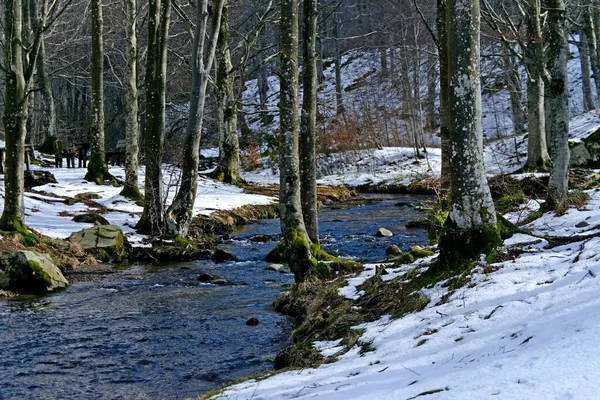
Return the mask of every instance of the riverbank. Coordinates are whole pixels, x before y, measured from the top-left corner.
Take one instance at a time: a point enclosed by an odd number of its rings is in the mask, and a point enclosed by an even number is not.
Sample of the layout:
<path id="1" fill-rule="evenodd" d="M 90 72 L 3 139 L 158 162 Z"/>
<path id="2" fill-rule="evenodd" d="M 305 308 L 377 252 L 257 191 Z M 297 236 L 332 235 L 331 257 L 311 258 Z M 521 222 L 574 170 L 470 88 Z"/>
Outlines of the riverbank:
<path id="1" fill-rule="evenodd" d="M 296 308 L 317 310 L 316 314 L 307 316 L 292 337 L 292 342 L 303 345 L 303 359 L 294 361 L 300 369 L 254 378 L 208 394 L 199 399 L 280 399 L 285 397 L 330 399 L 334 400 L 432 397 L 440 399 L 494 396 L 498 398 L 595 398 L 595 383 L 600 376 L 590 366 L 600 355 L 594 343 L 600 331 L 600 302 L 598 298 L 600 266 L 600 189 L 595 171 L 573 171 L 575 176 L 586 177 L 574 182 L 585 201 L 576 201 L 560 215 L 539 212 L 541 200 L 535 195 L 537 184 L 545 179 L 544 174 L 521 174 L 503 178 L 506 190 L 496 203 L 507 218 L 530 234 L 516 234 L 506 240 L 493 260 L 482 261 L 452 275 L 436 274 L 429 268 L 435 260 L 436 254 L 412 262 L 366 264 L 363 272 L 332 281 L 321 288 L 316 284 L 296 294 L 302 302 Z M 534 183 L 518 185 L 521 180 L 533 180 Z"/>

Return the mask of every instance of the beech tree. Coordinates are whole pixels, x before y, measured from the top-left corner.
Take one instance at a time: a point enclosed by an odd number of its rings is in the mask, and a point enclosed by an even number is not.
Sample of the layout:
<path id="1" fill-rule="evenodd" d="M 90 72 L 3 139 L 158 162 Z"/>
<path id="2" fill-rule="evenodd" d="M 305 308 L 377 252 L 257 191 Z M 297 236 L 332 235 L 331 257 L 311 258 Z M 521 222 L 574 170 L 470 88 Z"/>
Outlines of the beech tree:
<path id="1" fill-rule="evenodd" d="M 164 208 L 163 201 L 162 164 L 164 141 L 165 117 L 165 92 L 167 72 L 167 49 L 171 4 L 170 0 L 149 0 L 148 7 L 148 32 L 145 85 L 146 96 L 145 123 L 144 137 L 145 141 L 145 163 L 146 167 L 145 186 L 145 197 L 143 213 L 136 226 L 137 231 L 152 235 L 159 235 L 163 233 L 164 223 Z"/>
<path id="2" fill-rule="evenodd" d="M 138 160 L 139 149 L 138 98 L 138 68 L 137 21 L 137 0 L 124 0 L 126 19 L 126 42 L 125 61 L 126 63 L 124 84 L 125 100 L 126 149 L 125 170 L 125 182 L 121 195 L 133 200 L 139 200 L 143 197 L 140 192 L 138 185 L 138 169 L 139 165 Z"/>
<path id="3" fill-rule="evenodd" d="M 6 0 L 4 6 L 4 44 L 4 59 L 5 89 L 3 121 L 4 125 L 6 149 L 5 168 L 4 172 L 5 186 L 4 208 L 0 220 L 0 229 L 7 231 L 19 231 L 26 234 L 26 229 L 24 225 L 24 152 L 28 114 L 29 98 L 41 42 L 41 35 L 46 22 L 46 17 L 42 18 L 30 46 L 24 47 L 23 16 L 23 5 L 22 0 Z"/>
<path id="4" fill-rule="evenodd" d="M 566 201 L 568 193 L 569 148 L 568 144 L 569 124 L 569 99 L 567 65 L 569 53 L 566 26 L 566 9 L 564 0 L 544 0 L 545 10 L 548 14 L 548 23 L 547 36 L 548 48 L 547 52 L 550 78 L 549 92 L 550 109 L 549 122 L 550 142 L 552 159 L 548 189 L 548 207 L 552 208 L 562 204 Z"/>
<path id="5" fill-rule="evenodd" d="M 280 222 L 289 265 L 295 276 L 296 282 L 302 282 L 309 273 L 310 267 L 316 265 L 316 261 L 311 251 L 311 242 L 307 233 L 302 212 L 299 152 L 298 93 L 298 0 L 281 0 L 280 41 L 280 62 L 281 66 L 280 83 L 280 130 L 279 145 L 280 159 L 279 163 L 280 173 Z"/>
<path id="6" fill-rule="evenodd" d="M 91 61 L 92 69 L 92 107 L 89 140 L 90 138 L 90 160 L 88 164 L 88 170 L 84 180 L 91 181 L 100 184 L 107 180 L 113 179 L 109 172 L 105 157 L 104 108 L 104 60 L 103 37 L 103 23 L 102 0 L 91 0 L 91 7 L 92 31 L 92 57 Z"/>
<path id="7" fill-rule="evenodd" d="M 448 0 L 446 10 L 446 18 L 448 53 L 448 75 L 440 77 L 449 81 L 448 100 L 448 127 L 450 143 L 450 166 L 449 215 L 444 224 L 439 244 L 440 251 L 439 262 L 441 266 L 458 267 L 465 261 L 487 252 L 500 243 L 495 209 L 484 171 L 480 71 L 480 45 L 479 0 Z"/>
<path id="8" fill-rule="evenodd" d="M 214 26 L 214 30 L 220 28 L 216 52 L 217 69 L 216 73 L 215 94 L 217 105 L 217 120 L 219 135 L 219 154 L 217 164 L 213 177 L 225 183 L 240 184 L 241 180 L 239 166 L 239 145 L 237 133 L 237 120 L 238 112 L 237 99 L 234 92 L 234 78 L 230 46 L 231 39 L 228 2 L 225 0 L 221 17 L 220 27 Z"/>
<path id="9" fill-rule="evenodd" d="M 197 195 L 198 173 L 200 150 L 200 143 L 206 95 L 206 90 L 216 51 L 223 7 L 226 0 L 216 0 L 212 11 L 214 22 L 212 31 L 209 21 L 208 0 L 201 0 L 197 6 L 197 17 L 193 40 L 192 71 L 192 89 L 190 97 L 190 111 L 186 128 L 186 136 L 183 151 L 183 158 L 180 185 L 174 200 L 167 210 L 167 217 L 166 236 L 186 236 L 193 217 L 192 211 Z"/>
<path id="10" fill-rule="evenodd" d="M 316 157 L 315 152 L 317 108 L 317 58 L 316 51 L 318 4 L 318 0 L 303 0 L 303 41 L 302 45 L 303 57 L 303 100 L 301 116 L 300 145 L 301 202 L 304 221 L 308 236 L 313 243 L 319 243 L 316 173 Z"/>

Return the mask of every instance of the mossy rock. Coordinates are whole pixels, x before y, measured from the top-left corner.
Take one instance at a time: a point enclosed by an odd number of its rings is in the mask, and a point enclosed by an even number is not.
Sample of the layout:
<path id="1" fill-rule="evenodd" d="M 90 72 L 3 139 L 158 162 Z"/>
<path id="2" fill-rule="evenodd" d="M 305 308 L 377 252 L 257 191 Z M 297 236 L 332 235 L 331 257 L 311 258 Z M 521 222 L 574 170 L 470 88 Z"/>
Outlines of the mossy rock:
<path id="1" fill-rule="evenodd" d="M 104 261 L 110 261 L 119 262 L 124 259 L 128 258 L 127 249 L 129 246 L 120 227 L 115 225 L 100 225 L 74 233 L 69 237 L 69 241 L 80 246 L 86 252 Z"/>
<path id="2" fill-rule="evenodd" d="M 68 282 L 59 269 L 47 255 L 31 251 L 19 251 L 9 254 L 0 260 L 0 286 L 1 288 L 23 293 L 31 293 L 38 294 L 62 288 L 68 286 Z"/>
<path id="3" fill-rule="evenodd" d="M 429 257 L 435 254 L 432 250 L 425 249 L 418 246 L 412 246 L 408 252 L 403 253 L 399 256 L 394 258 L 394 265 L 397 266 L 405 264 L 409 264 L 414 263 L 417 259 Z"/>
<path id="4" fill-rule="evenodd" d="M 97 225 L 110 225 L 110 224 L 104 217 L 99 214 L 83 214 L 75 216 L 72 220 L 75 222 L 82 223 L 89 223 Z"/>

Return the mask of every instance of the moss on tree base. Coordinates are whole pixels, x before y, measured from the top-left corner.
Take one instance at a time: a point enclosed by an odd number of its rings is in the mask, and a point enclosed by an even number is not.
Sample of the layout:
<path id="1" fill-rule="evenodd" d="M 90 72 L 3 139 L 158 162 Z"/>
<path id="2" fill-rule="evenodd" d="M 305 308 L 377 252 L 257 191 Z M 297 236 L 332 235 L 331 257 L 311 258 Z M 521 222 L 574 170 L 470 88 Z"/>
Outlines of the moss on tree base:
<path id="1" fill-rule="evenodd" d="M 481 254 L 488 254 L 501 244 L 501 239 L 497 225 L 492 224 L 486 224 L 467 229 L 460 229 L 451 220 L 447 220 L 443 228 L 439 243 L 440 255 L 438 258 L 438 267 L 447 267 L 451 269 L 456 269 L 460 268 L 474 260 L 478 260 Z"/>
<path id="2" fill-rule="evenodd" d="M 143 203 L 144 197 L 137 186 L 128 185 L 126 184 L 123 188 L 123 189 L 120 193 L 120 195 L 126 198 L 135 202 L 139 205 Z"/>
<path id="3" fill-rule="evenodd" d="M 245 183 L 238 172 L 230 170 L 225 170 L 218 167 L 215 170 L 207 174 L 207 176 L 218 181 L 240 187 Z"/>
<path id="4" fill-rule="evenodd" d="M 108 170 L 108 167 L 103 157 L 96 154 L 92 154 L 89 161 L 88 165 L 88 169 L 86 174 L 84 180 L 95 183 L 100 185 L 105 183 L 114 184 L 116 181 L 115 177 L 110 174 Z"/>
<path id="5" fill-rule="evenodd" d="M 9 214 L 3 214 L 0 220 L 0 230 L 10 233 L 18 237 L 20 242 L 25 246 L 28 247 L 36 246 L 39 242 L 39 238 L 35 234 L 31 233 L 21 219 L 15 215 Z"/>

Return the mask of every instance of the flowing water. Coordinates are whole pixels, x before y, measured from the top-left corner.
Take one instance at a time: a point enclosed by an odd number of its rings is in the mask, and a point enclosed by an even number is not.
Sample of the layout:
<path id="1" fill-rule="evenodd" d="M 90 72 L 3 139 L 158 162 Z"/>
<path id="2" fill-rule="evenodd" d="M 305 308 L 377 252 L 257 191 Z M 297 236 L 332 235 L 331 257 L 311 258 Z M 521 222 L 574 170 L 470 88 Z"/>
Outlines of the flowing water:
<path id="1" fill-rule="evenodd" d="M 134 266 L 98 282 L 77 283 L 58 293 L 32 299 L 0 301 L 0 399 L 181 399 L 193 396 L 231 380 L 269 369 L 276 354 L 285 346 L 294 321 L 273 311 L 270 304 L 280 291 L 293 283 L 293 275 L 264 271 L 266 264 L 261 260 L 274 246 L 279 238 L 279 221 L 271 220 L 240 228 L 221 247 L 235 254 L 241 261 L 220 264 L 204 261 L 171 264 L 167 266 Z M 427 243 L 424 230 L 405 230 L 404 223 L 419 216 L 411 207 L 393 207 L 397 201 L 419 202 L 423 197 L 378 195 L 367 198 L 367 204 L 359 207 L 338 206 L 327 208 L 319 215 L 323 247 L 330 252 L 353 256 L 362 261 L 373 262 L 384 258 L 387 247 L 394 243 L 405 249 L 410 245 Z M 223 286 L 201 283 L 196 279 L 203 272 L 226 279 L 233 284 Z M 275 241 L 267 243 L 250 243 L 247 238 L 258 233 L 273 235 Z M 378 238 L 373 236 L 379 227 L 385 227 L 396 234 L 390 238 Z M 251 317 L 259 318 L 259 325 L 249 327 L 246 322 Z"/>

